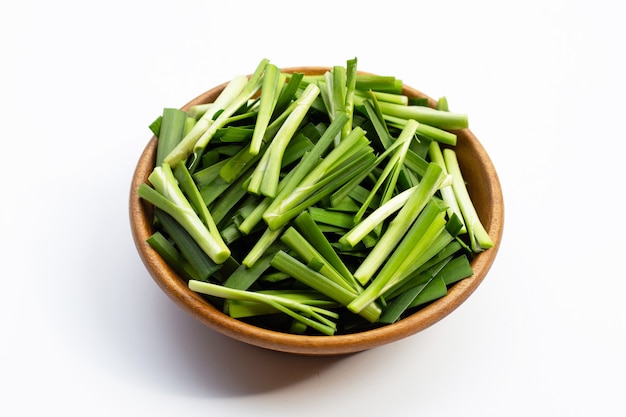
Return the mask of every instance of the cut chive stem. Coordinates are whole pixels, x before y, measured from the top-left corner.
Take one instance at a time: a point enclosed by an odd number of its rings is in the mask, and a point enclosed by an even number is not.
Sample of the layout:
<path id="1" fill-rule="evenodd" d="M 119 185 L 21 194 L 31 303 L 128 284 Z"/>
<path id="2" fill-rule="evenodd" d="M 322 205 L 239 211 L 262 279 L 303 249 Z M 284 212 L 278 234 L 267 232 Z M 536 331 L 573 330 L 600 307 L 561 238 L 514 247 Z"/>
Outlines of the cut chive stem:
<path id="1" fill-rule="evenodd" d="M 383 114 L 404 119 L 413 119 L 426 125 L 441 129 L 451 130 L 460 129 L 468 128 L 468 119 L 466 114 L 438 110 L 423 106 L 408 105 L 406 106 L 380 101 L 379 105 Z"/>
<path id="2" fill-rule="evenodd" d="M 357 67 L 357 58 L 349 59 L 346 64 L 346 88 L 344 108 L 349 118 L 348 123 L 345 124 L 342 133 L 342 138 L 347 136 L 350 132 L 352 128 L 353 122 L 354 104 L 354 100 L 356 89 Z"/>
<path id="3" fill-rule="evenodd" d="M 322 255 L 344 278 L 357 292 L 361 292 L 361 286 L 354 278 L 350 271 L 334 249 L 331 244 L 312 217 L 309 211 L 304 211 L 294 219 L 295 226 L 300 232 Z"/>
<path id="4" fill-rule="evenodd" d="M 483 226 L 472 202 L 463 177 L 455 151 L 449 148 L 443 149 L 443 156 L 446 168 L 452 177 L 452 186 L 465 222 L 466 227 L 470 238 L 471 249 L 475 252 L 480 252 L 486 249 L 493 247 L 493 242 Z"/>
<path id="5" fill-rule="evenodd" d="M 409 228 L 430 199 L 440 187 L 445 177 L 442 169 L 437 164 L 431 163 L 420 183 L 411 194 L 406 202 L 391 222 L 380 240 L 364 260 L 354 274 L 359 282 L 364 285 L 373 277 L 377 270 L 385 261 L 387 257 L 394 249 Z"/>
<path id="6" fill-rule="evenodd" d="M 222 267 L 218 264 L 212 260 L 198 243 L 180 224 L 180 223 L 166 212 L 157 207 L 154 208 L 155 216 L 163 229 L 176 245 L 182 255 L 196 272 L 200 280 L 207 280 Z"/>
<path id="7" fill-rule="evenodd" d="M 367 208 L 369 207 L 372 200 L 377 193 L 380 187 L 387 181 L 386 191 L 383 194 L 380 204 L 383 204 L 390 200 L 393 192 L 395 188 L 399 171 L 399 167 L 402 166 L 411 141 L 415 133 L 418 123 L 410 119 L 395 142 L 401 144 L 393 155 L 389 160 L 382 172 L 378 177 L 376 182 L 370 191 L 370 194 L 357 213 L 354 219 L 355 223 L 360 222 Z M 391 174 L 391 179 L 387 182 L 388 179 Z M 396 175 L 392 175 L 395 170 Z"/>
<path id="8" fill-rule="evenodd" d="M 263 59 L 259 64 L 254 72 L 250 77 L 241 92 L 231 102 L 227 104 L 215 119 L 213 123 L 209 125 L 207 129 L 197 140 L 193 147 L 193 152 L 194 158 L 189 165 L 195 166 L 198 162 L 199 158 L 217 130 L 225 125 L 230 117 L 238 110 L 258 91 L 261 86 L 263 73 L 266 67 L 269 63 L 268 59 Z"/>
<path id="9" fill-rule="evenodd" d="M 415 262 L 431 243 L 443 230 L 445 226 L 445 219 L 442 212 L 445 208 L 438 204 L 434 200 L 430 200 L 413 223 L 380 271 L 364 290 L 347 308 L 356 313 L 383 295 L 385 287 L 394 285 L 394 281 L 406 274 L 407 269 L 415 267 Z M 380 246 L 380 241 L 374 249 Z M 356 279 L 360 277 L 355 273 Z"/>
<path id="10" fill-rule="evenodd" d="M 185 279 L 202 279 L 198 272 L 194 269 L 181 253 L 161 232 L 157 231 L 150 236 L 147 240 L 147 242 L 166 262 L 170 266 Z"/>
<path id="11" fill-rule="evenodd" d="M 206 282 L 194 280 L 189 280 L 188 287 L 193 291 L 204 294 L 227 299 L 236 299 L 246 301 L 254 301 L 268 304 L 280 311 L 300 321 L 324 334 L 333 335 L 336 330 L 335 325 L 327 320 L 322 319 L 323 315 L 337 318 L 336 313 L 318 307 L 306 305 L 285 297 L 280 297 L 276 295 L 260 293 L 252 291 L 244 291 L 230 288 Z M 306 313 L 310 317 L 297 313 L 298 312 Z M 309 317 L 317 318 L 317 322 Z"/>
<path id="12" fill-rule="evenodd" d="M 249 152 L 255 155 L 259 153 L 264 136 L 274 110 L 277 101 L 280 88 L 279 82 L 280 76 L 280 71 L 274 64 L 268 63 L 265 67 L 265 72 L 263 76 L 259 106 L 253 135 L 251 140 Z"/>
<path id="13" fill-rule="evenodd" d="M 323 255 L 318 252 L 295 228 L 290 227 L 281 235 L 281 241 L 294 252 L 298 254 L 301 259 L 308 264 L 314 261 L 322 263 L 318 271 L 318 272 L 342 287 L 351 292 L 356 296 L 358 292 L 332 265 L 330 262 L 325 259 Z"/>
<path id="14" fill-rule="evenodd" d="M 291 276 L 309 287 L 318 291 L 345 306 L 347 306 L 354 298 L 354 294 L 350 291 L 335 283 L 323 275 L 305 265 L 283 251 L 278 251 L 270 264 L 275 268 Z M 374 303 L 371 303 L 359 312 L 360 315 L 370 322 L 375 322 L 381 314 L 381 308 Z"/>
<path id="15" fill-rule="evenodd" d="M 230 251 L 219 234 L 215 230 L 211 230 L 204 224 L 180 189 L 169 165 L 165 162 L 160 166 L 155 168 L 149 176 L 149 180 L 152 184 L 154 189 L 147 186 L 139 188 L 138 195 L 166 212 L 180 223 L 190 235 L 194 237 L 200 246 L 213 261 L 219 264 L 223 262 L 230 257 Z"/>
<path id="16" fill-rule="evenodd" d="M 447 212 L 449 217 L 452 217 L 455 213 L 462 222 L 462 228 L 460 233 L 466 233 L 467 229 L 463 220 L 463 216 L 453 189 L 452 185 L 446 185 L 441 187 L 440 193 L 444 201 L 448 206 Z M 438 142 L 432 141 L 429 145 L 428 154 L 431 160 L 442 168 L 447 175 L 448 172 L 441 148 Z"/>
<path id="17" fill-rule="evenodd" d="M 415 191 L 417 186 L 416 186 L 398 194 L 384 204 L 380 206 L 364 219 L 363 219 L 340 238 L 339 242 L 354 247 L 366 237 L 373 230 L 386 219 L 402 208 L 409 198 Z"/>
<path id="18" fill-rule="evenodd" d="M 261 237 L 258 239 L 242 261 L 242 264 L 250 268 L 264 255 L 269 247 L 278 239 L 279 239 L 283 232 L 283 228 L 274 229 L 266 228 Z"/>
<path id="19" fill-rule="evenodd" d="M 247 77 L 243 76 L 237 76 L 230 81 L 216 99 L 212 106 L 203 115 L 195 124 L 191 130 L 163 160 L 172 166 L 181 161 L 186 160 L 188 156 L 192 153 L 194 147 L 199 139 L 214 122 L 213 118 L 218 111 L 229 105 L 244 89 L 248 81 Z"/>
<path id="20" fill-rule="evenodd" d="M 319 93 L 319 88 L 311 83 L 298 99 L 295 107 L 276 134 L 253 172 L 250 191 L 274 198 L 277 192 L 281 169 L 281 163 L 287 146 L 305 117 L 313 101 Z"/>
<path id="21" fill-rule="evenodd" d="M 263 216 L 268 225 L 273 228 L 279 227 L 291 218 L 285 213 L 289 212 L 301 203 L 305 199 L 310 197 L 312 189 L 331 169 L 333 165 L 337 165 L 351 156 L 356 151 L 370 144 L 365 137 L 365 133 L 362 129 L 357 127 L 351 131 L 350 135 L 343 140 L 318 164 L 309 172 L 302 170 L 305 175 L 300 181 L 292 186 L 285 188 L 281 193 L 272 203 Z M 342 126 L 348 118 L 345 114 L 336 120 L 343 119 Z"/>
<path id="22" fill-rule="evenodd" d="M 163 110 L 161 125 L 158 136 L 155 166 L 161 165 L 165 158 L 178 144 L 182 139 L 184 135 L 187 118 L 187 113 L 179 109 L 167 108 Z"/>

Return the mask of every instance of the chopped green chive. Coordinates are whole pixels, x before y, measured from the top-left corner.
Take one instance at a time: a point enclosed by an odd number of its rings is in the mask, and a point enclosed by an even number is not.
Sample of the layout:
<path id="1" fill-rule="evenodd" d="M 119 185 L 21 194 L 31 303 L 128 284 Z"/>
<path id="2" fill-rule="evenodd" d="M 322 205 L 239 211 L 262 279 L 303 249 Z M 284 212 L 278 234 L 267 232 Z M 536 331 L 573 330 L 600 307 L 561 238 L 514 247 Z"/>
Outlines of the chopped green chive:
<path id="1" fill-rule="evenodd" d="M 251 75 L 234 77 L 212 103 L 194 105 L 188 111 L 166 108 L 149 127 L 158 139 L 155 166 L 147 181 L 138 188 L 139 197 L 153 206 L 155 231 L 146 242 L 187 282 L 190 290 L 200 293 L 231 317 L 294 334 L 335 335 L 394 323 L 448 293 L 448 288 L 473 275 L 471 257 L 494 246 L 474 208 L 455 153 L 458 130 L 469 126 L 466 114 L 450 112 L 445 96 L 431 109 L 432 100 L 404 96 L 402 81 L 394 77 L 359 73 L 355 57 L 316 76 L 284 72 L 264 58 Z"/>

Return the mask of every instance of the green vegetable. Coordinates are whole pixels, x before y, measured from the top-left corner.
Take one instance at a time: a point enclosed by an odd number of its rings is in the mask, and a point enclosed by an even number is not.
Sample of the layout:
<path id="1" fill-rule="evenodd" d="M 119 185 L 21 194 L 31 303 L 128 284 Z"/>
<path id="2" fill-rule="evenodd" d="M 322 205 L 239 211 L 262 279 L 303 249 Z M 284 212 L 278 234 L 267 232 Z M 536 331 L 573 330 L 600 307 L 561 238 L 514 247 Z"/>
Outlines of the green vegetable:
<path id="1" fill-rule="evenodd" d="M 166 156 L 175 148 L 182 138 L 185 132 L 186 123 L 188 116 L 184 111 L 177 109 L 167 108 L 163 110 L 162 118 L 160 124 L 156 159 L 155 163 L 157 166 L 161 164 Z"/>
<path id="2" fill-rule="evenodd" d="M 236 77 L 224 90 L 216 100 L 215 113 L 213 114 L 207 112 L 200 120 L 205 122 L 199 127 L 200 121 L 195 125 L 199 128 L 194 128 L 194 132 L 185 137 L 173 151 L 165 158 L 165 162 L 173 165 L 187 158 L 192 152 L 195 156 L 192 165 L 196 164 L 200 155 L 207 145 L 217 130 L 225 125 L 230 117 L 254 95 L 258 91 L 261 86 L 261 79 L 268 61 L 264 59 L 260 63 L 255 71 L 249 79 L 243 76 Z M 210 118 L 220 112 L 214 120 Z M 232 89 L 228 88 L 232 85 Z"/>
<path id="3" fill-rule="evenodd" d="M 157 231 L 148 238 L 147 242 L 176 272 L 186 279 L 201 279 L 201 277 L 191 265 L 176 248 L 173 243 L 166 239 L 161 232 Z"/>
<path id="4" fill-rule="evenodd" d="M 281 164 L 285 150 L 293 137 L 296 131 L 304 119 L 308 111 L 319 92 L 319 87 L 310 84 L 296 102 L 296 107 L 289 115 L 276 134 L 258 163 L 252 176 L 248 191 L 257 194 L 262 194 L 269 197 L 276 197 L 281 169 Z"/>
<path id="5" fill-rule="evenodd" d="M 275 199 L 263 215 L 263 218 L 272 229 L 279 228 L 295 217 L 303 210 L 313 205 L 349 181 L 352 176 L 356 175 L 367 161 L 365 159 L 369 156 L 373 157 L 373 149 L 369 146 L 369 142 L 365 137 L 365 133 L 362 129 L 357 127 L 322 159 L 300 182 L 296 184 L 288 195 L 285 191 Z"/>
<path id="6" fill-rule="evenodd" d="M 321 273 L 306 265 L 289 255 L 283 251 L 279 251 L 272 260 L 272 266 L 283 272 L 309 287 L 323 294 L 345 306 L 349 305 L 355 298 L 354 292 L 346 289 Z M 375 322 L 379 317 L 381 313 L 380 307 L 373 303 L 366 306 L 358 312 L 362 316 L 368 321 Z M 318 267 L 323 265 L 321 262 Z"/>
<path id="7" fill-rule="evenodd" d="M 139 196 L 161 209 L 172 217 L 190 234 L 209 257 L 216 263 L 223 263 L 230 255 L 230 251 L 223 241 L 218 229 L 213 222 L 206 224 L 202 221 L 178 186 L 178 183 L 173 174 L 170 167 L 166 162 L 155 168 L 148 178 L 154 188 L 151 188 L 144 184 L 138 190 Z"/>
<path id="8" fill-rule="evenodd" d="M 468 120 L 466 114 L 454 113 L 430 108 L 425 106 L 409 105 L 402 105 L 381 101 L 379 104 L 382 114 L 407 120 L 412 119 L 431 127 L 443 129 L 462 129 L 468 127 Z"/>
<path id="9" fill-rule="evenodd" d="M 445 177 L 441 168 L 432 162 L 427 170 L 419 185 L 417 185 L 395 217 L 389 224 L 387 229 L 377 244 L 363 261 L 354 274 L 361 284 L 365 284 L 372 278 L 376 271 L 385 261 L 388 255 L 393 251 L 404 235 L 414 222 L 423 208 L 425 207 L 444 181 Z"/>
<path id="10" fill-rule="evenodd" d="M 393 253 L 373 280 L 367 287 L 348 307 L 352 311 L 357 313 L 383 295 L 385 287 L 393 285 L 394 281 L 407 274 L 410 269 L 419 266 L 420 256 L 432 243 L 444 229 L 446 221 L 442 214 L 443 207 L 434 200 L 430 200 L 423 209 L 414 210 L 420 213 L 415 220 L 410 219 L 410 223 L 403 217 L 409 214 L 400 212 L 384 236 L 391 236 L 390 239 L 381 240 L 369 254 L 365 261 L 372 260 L 376 264 L 372 267 L 364 262 L 354 275 L 363 284 L 369 281 L 370 271 L 376 271 L 385 260 L 387 255 L 393 251 Z M 362 275 L 357 273 L 362 269 L 366 270 Z M 408 225 L 406 236 L 404 228 Z M 406 207 L 411 207 L 408 200 Z M 397 224 L 398 228 L 393 228 Z M 398 232 L 402 232 L 401 236 Z"/>
<path id="11" fill-rule="evenodd" d="M 493 247 L 493 242 L 483 226 L 473 205 L 463 178 L 456 154 L 453 149 L 444 149 L 443 156 L 447 170 L 451 175 L 453 180 L 452 185 L 458 204 L 463 215 L 469 236 L 472 249 L 477 252 Z"/>
<path id="12" fill-rule="evenodd" d="M 263 77 L 259 108 L 251 141 L 249 152 L 254 155 L 259 153 L 264 136 L 277 102 L 279 95 L 279 86 L 280 70 L 274 65 L 268 63 L 265 68 L 265 73 Z"/>
<path id="13" fill-rule="evenodd" d="M 456 214 L 462 222 L 463 217 L 455 194 L 451 184 L 440 187 L 440 193 L 442 198 L 447 205 L 448 215 L 450 217 Z M 429 146 L 428 154 L 431 160 L 439 165 L 447 175 L 448 172 L 442 152 L 441 147 L 438 142 L 432 141 Z M 462 232 L 466 232 L 465 224 L 463 221 Z"/>
<path id="14" fill-rule="evenodd" d="M 340 305 L 336 302 L 315 291 L 307 290 L 263 290 L 258 293 L 287 298 L 302 304 L 329 309 L 335 309 Z M 281 312 L 270 304 L 257 301 L 253 301 L 230 298 L 225 302 L 225 311 L 232 317 L 237 318 L 252 317 L 262 315 L 281 313 Z"/>
<path id="15" fill-rule="evenodd" d="M 196 144 L 207 130 L 213 125 L 214 121 L 213 117 L 236 98 L 242 92 L 248 81 L 245 76 L 238 76 L 232 79 L 218 97 L 214 103 L 202 116 L 193 127 L 176 146 L 164 159 L 168 163 L 171 165 L 186 159 L 190 154 Z"/>
<path id="16" fill-rule="evenodd" d="M 138 196 L 154 206 L 154 233 L 147 242 L 187 282 L 190 289 L 201 294 L 232 317 L 285 333 L 334 335 L 392 324 L 447 293 L 448 287 L 472 275 L 471 256 L 493 246 L 474 209 L 454 152 L 457 136 L 454 131 L 468 126 L 467 115 L 449 112 L 447 99 L 441 98 L 434 109 L 428 107 L 428 100 L 410 98 L 402 94 L 402 81 L 394 77 L 358 73 L 356 57 L 320 75 L 287 74 L 264 58 L 250 77 L 238 76 L 229 82 L 213 103 L 194 105 L 188 112 L 168 108 L 149 126 L 158 139 L 156 164 L 146 183 L 139 186 Z"/>
<path id="17" fill-rule="evenodd" d="M 337 313 L 318 307 L 309 305 L 287 297 L 266 293 L 239 290 L 230 288 L 220 285 L 194 280 L 190 280 L 188 285 L 191 290 L 211 296 L 244 301 L 252 301 L 266 304 L 271 307 L 290 316 L 295 319 L 327 335 L 333 335 L 336 330 L 336 325 L 326 317 L 337 318 Z"/>

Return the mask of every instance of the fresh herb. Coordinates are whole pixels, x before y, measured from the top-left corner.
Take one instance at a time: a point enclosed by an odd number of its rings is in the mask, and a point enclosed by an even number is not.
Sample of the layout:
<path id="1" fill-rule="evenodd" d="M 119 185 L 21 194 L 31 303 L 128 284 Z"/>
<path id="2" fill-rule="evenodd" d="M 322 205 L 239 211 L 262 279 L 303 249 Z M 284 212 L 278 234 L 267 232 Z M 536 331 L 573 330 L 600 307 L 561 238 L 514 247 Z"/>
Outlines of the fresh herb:
<path id="1" fill-rule="evenodd" d="M 360 74 L 355 58 L 320 75 L 287 74 L 264 58 L 250 77 L 238 76 L 230 81 L 213 103 L 199 104 L 186 111 L 166 108 L 150 127 L 158 139 L 156 164 L 146 183 L 139 186 L 138 196 L 154 206 L 154 233 L 147 241 L 195 292 L 207 295 L 207 302 L 224 299 L 218 306 L 232 317 L 276 330 L 301 334 L 335 335 L 393 323 L 446 294 L 449 287 L 473 274 L 470 261 L 475 254 L 494 246 L 473 207 L 455 151 L 456 130 L 468 127 L 467 115 L 449 111 L 447 98 L 441 98 L 433 109 L 426 100 L 403 95 L 402 81 L 394 77 Z"/>

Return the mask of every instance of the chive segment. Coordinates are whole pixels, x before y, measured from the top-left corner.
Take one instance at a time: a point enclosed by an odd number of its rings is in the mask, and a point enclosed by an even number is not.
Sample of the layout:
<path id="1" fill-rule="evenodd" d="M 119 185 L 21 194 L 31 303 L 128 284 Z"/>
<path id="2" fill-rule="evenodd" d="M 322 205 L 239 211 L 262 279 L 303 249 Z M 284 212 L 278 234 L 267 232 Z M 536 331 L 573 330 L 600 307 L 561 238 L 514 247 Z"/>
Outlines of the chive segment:
<path id="1" fill-rule="evenodd" d="M 162 118 L 158 135 L 157 151 L 155 164 L 158 166 L 163 162 L 165 158 L 178 144 L 182 139 L 184 135 L 187 119 L 187 113 L 181 110 L 172 108 L 165 108 L 163 111 Z"/>
<path id="2" fill-rule="evenodd" d="M 489 248 L 493 247 L 493 242 L 481 222 L 472 202 L 463 177 L 455 151 L 448 148 L 443 150 L 443 156 L 447 170 L 451 174 L 453 179 L 452 186 L 466 225 L 469 234 L 471 247 L 475 252 L 479 252 Z"/>
<path id="3" fill-rule="evenodd" d="M 372 278 L 376 271 L 385 261 L 387 257 L 394 249 L 421 211 L 427 204 L 430 199 L 438 190 L 444 179 L 443 170 L 438 165 L 431 163 L 420 183 L 410 195 L 404 205 L 390 223 L 388 228 L 383 235 L 381 239 L 364 260 L 354 274 L 358 281 L 364 285 Z"/>

